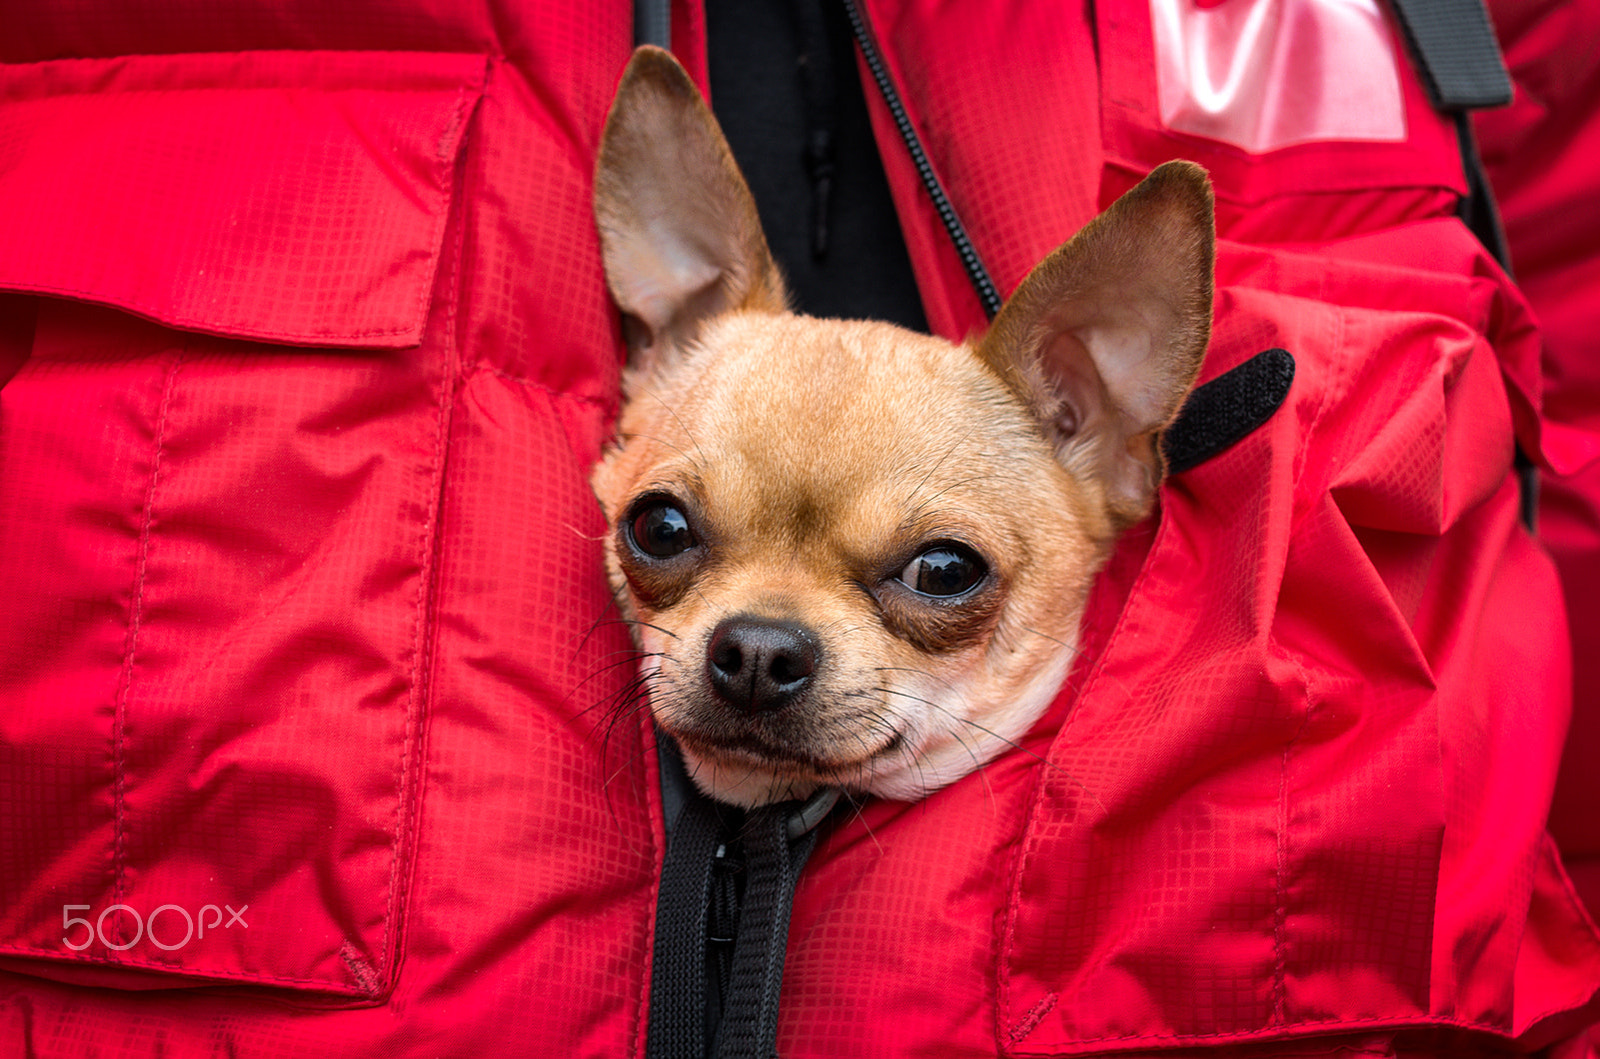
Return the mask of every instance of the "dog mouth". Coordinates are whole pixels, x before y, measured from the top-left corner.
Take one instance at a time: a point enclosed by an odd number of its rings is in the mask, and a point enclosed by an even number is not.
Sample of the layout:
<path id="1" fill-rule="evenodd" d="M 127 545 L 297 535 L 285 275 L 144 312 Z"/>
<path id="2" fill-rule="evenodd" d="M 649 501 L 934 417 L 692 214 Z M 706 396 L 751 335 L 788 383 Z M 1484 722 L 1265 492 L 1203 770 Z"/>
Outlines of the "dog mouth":
<path id="1" fill-rule="evenodd" d="M 688 751 L 707 764 L 827 785 L 860 785 L 878 771 L 885 757 L 903 753 L 908 740 L 906 720 L 884 701 L 884 689 L 842 680 L 840 656 L 806 623 L 741 612 L 720 619 L 695 652 L 702 659 L 681 681 L 676 673 L 667 694 L 655 700 L 657 722 Z"/>
<path id="2" fill-rule="evenodd" d="M 878 763 L 903 752 L 907 742 L 907 733 L 896 728 L 875 744 L 864 744 L 859 733 L 841 733 L 829 739 L 815 733 L 799 736 L 763 731 L 754 726 L 741 731 L 721 731 L 711 734 L 691 728 L 684 730 L 667 727 L 667 731 L 687 750 L 706 761 L 725 766 L 768 771 L 785 777 L 822 783 L 848 785 L 851 778 L 860 779 Z M 861 743 L 858 753 L 840 754 L 840 743 Z"/>

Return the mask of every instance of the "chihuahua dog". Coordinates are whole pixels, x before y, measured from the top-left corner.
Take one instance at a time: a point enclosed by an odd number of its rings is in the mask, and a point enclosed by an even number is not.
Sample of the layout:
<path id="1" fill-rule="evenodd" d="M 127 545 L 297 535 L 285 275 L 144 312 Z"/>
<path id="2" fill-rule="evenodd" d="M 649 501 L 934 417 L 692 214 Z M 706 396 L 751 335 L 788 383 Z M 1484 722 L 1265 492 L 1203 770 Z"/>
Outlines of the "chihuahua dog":
<path id="1" fill-rule="evenodd" d="M 985 335 L 957 344 L 883 323 L 810 318 L 790 312 L 749 191 L 708 106 L 668 52 L 642 47 L 628 64 L 605 127 L 597 166 L 595 208 L 608 286 L 621 312 L 628 353 L 617 438 L 591 479 L 612 529 L 604 544 L 609 576 L 642 655 L 641 674 L 657 725 L 678 743 L 695 782 L 707 795 L 745 808 L 808 795 L 822 786 L 911 801 L 980 768 L 1010 746 L 1041 716 L 1067 677 L 1090 584 L 1120 531 L 1149 513 L 1165 469 L 1158 441 L 1194 383 L 1209 336 L 1214 248 L 1212 193 L 1203 169 L 1177 161 L 1160 167 L 1036 267 L 1013 293 Z"/>

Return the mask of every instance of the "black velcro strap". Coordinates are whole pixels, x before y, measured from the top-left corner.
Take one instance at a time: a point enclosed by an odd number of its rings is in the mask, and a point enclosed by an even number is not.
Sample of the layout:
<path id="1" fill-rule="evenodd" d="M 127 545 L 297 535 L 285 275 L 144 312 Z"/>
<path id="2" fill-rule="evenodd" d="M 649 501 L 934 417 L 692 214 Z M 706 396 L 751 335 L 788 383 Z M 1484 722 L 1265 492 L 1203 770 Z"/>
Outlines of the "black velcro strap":
<path id="1" fill-rule="evenodd" d="M 1459 111 L 1501 106 L 1512 102 L 1512 85 L 1483 0 L 1393 0 L 1393 5 L 1436 110 Z"/>
<path id="2" fill-rule="evenodd" d="M 1294 357 L 1279 347 L 1263 352 L 1194 390 L 1181 409 L 1175 422 L 1162 435 L 1162 448 L 1170 473 L 1180 473 L 1212 458 L 1243 439 L 1273 416 L 1287 396 L 1295 373 Z"/>

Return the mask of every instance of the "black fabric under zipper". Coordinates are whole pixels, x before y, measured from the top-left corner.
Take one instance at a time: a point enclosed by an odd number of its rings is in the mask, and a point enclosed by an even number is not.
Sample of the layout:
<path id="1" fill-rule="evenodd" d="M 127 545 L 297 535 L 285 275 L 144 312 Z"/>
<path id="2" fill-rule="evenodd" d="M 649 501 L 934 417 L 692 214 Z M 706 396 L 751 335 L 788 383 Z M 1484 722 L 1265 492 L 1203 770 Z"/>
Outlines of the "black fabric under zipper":
<path id="1" fill-rule="evenodd" d="M 658 894 L 646 1045 L 647 1059 L 770 1059 L 774 1052 L 790 913 L 798 876 L 818 839 L 818 827 L 842 798 L 838 789 L 820 789 L 804 802 L 779 803 L 746 812 L 715 802 L 694 788 L 675 743 L 658 729 L 657 748 L 661 771 L 663 822 L 667 840 Z"/>
<path id="2" fill-rule="evenodd" d="M 874 80 L 892 116 L 901 137 L 907 148 L 922 184 L 928 193 L 960 259 L 987 317 L 992 320 L 1003 305 L 1003 299 L 985 266 L 932 166 L 889 73 L 880 48 L 856 0 L 843 0 L 855 37 Z"/>

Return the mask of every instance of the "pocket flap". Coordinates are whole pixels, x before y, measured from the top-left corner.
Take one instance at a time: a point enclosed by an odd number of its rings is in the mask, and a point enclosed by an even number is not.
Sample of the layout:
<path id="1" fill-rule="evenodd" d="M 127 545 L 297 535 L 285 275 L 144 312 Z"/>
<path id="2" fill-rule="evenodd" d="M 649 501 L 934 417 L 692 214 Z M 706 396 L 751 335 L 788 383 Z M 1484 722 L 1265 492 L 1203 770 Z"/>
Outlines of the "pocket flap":
<path id="1" fill-rule="evenodd" d="M 455 157 L 468 113 L 483 87 L 487 62 L 482 56 L 426 53 L 259 52 L 223 55 L 152 56 L 0 66 L 0 289 L 73 297 L 106 304 L 177 328 L 270 341 L 348 347 L 403 347 L 419 343 L 444 229 Z"/>

